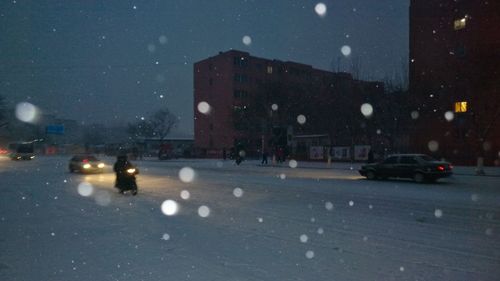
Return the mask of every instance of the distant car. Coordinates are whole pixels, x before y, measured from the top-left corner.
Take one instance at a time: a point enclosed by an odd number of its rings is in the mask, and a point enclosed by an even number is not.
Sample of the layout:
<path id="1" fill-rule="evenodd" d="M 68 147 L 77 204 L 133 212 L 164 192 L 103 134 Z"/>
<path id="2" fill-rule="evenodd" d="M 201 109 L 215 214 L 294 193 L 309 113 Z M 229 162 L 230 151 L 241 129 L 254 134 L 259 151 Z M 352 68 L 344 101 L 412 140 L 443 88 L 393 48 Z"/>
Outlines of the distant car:
<path id="1" fill-rule="evenodd" d="M 70 159 L 69 166 L 69 170 L 72 174 L 74 172 L 87 173 L 102 173 L 104 169 L 105 165 L 104 163 L 94 156 L 92 155 L 75 155 Z"/>
<path id="2" fill-rule="evenodd" d="M 440 178 L 452 176 L 452 166 L 450 163 L 436 160 L 429 156 L 424 154 L 398 154 L 396 155 L 391 155 L 382 162 L 378 163 L 363 165 L 359 171 L 360 174 L 370 180 L 379 179 L 384 179 L 393 177 L 400 178 L 408 178 L 412 179 L 416 182 L 421 183 L 427 181 L 435 181 Z"/>
<path id="3" fill-rule="evenodd" d="M 33 142 L 21 142 L 17 143 L 13 143 L 9 144 L 9 148 L 12 152 L 8 156 L 13 160 L 31 160 L 35 158 Z"/>

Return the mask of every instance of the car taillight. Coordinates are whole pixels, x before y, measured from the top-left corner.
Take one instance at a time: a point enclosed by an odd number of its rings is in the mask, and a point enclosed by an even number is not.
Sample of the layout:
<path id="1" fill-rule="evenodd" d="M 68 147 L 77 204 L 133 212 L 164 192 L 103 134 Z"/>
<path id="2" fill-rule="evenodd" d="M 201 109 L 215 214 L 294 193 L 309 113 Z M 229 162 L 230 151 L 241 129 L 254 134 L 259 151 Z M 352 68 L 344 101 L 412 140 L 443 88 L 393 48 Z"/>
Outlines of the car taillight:
<path id="1" fill-rule="evenodd" d="M 87 159 L 82 160 L 83 163 L 88 163 L 90 161 Z"/>
<path id="2" fill-rule="evenodd" d="M 441 166 L 437 166 L 437 169 L 440 171 L 444 171 L 445 169 L 445 167 L 440 165 Z"/>

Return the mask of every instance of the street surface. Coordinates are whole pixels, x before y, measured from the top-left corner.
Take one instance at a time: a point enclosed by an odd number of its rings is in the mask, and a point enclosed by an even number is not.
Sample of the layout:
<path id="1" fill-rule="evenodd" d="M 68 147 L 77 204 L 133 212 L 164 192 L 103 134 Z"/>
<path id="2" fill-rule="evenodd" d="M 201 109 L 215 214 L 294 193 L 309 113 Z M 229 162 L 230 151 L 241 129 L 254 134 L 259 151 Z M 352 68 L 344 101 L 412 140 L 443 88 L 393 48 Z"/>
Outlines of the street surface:
<path id="1" fill-rule="evenodd" d="M 417 184 L 407 180 L 369 181 L 359 176 L 355 169 L 323 169 L 308 167 L 289 168 L 286 162 L 280 167 L 259 166 L 257 161 L 246 161 L 238 167 L 232 161 L 183 159 L 162 161 L 155 160 L 133 161 L 141 171 L 138 176 L 139 196 L 120 195 L 114 187 L 113 158 L 105 158 L 107 173 L 95 175 L 69 174 L 67 166 L 70 157 L 38 157 L 32 161 L 12 161 L 0 157 L 0 280 L 279 280 L 498 280 L 500 272 L 500 178 L 459 175 L 430 184 Z M 193 168 L 196 177 L 190 182 L 182 182 L 178 172 L 185 167 Z M 177 202 L 178 210 L 173 216 L 172 204 L 162 204 L 166 199 Z"/>

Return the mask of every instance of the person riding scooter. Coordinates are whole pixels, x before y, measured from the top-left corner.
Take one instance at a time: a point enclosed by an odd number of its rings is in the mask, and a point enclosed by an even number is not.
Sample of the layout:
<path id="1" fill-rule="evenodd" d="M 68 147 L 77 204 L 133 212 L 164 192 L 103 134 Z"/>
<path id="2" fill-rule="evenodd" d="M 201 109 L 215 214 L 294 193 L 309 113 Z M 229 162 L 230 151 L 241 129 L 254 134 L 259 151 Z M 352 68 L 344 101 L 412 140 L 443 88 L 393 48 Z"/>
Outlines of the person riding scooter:
<path id="1" fill-rule="evenodd" d="M 129 162 L 126 155 L 119 155 L 115 164 L 114 165 L 114 171 L 116 175 L 115 187 L 119 189 L 119 193 L 124 194 L 125 191 L 131 190 L 133 195 L 137 195 L 137 187 L 135 174 L 136 176 L 139 172 L 138 169 Z"/>

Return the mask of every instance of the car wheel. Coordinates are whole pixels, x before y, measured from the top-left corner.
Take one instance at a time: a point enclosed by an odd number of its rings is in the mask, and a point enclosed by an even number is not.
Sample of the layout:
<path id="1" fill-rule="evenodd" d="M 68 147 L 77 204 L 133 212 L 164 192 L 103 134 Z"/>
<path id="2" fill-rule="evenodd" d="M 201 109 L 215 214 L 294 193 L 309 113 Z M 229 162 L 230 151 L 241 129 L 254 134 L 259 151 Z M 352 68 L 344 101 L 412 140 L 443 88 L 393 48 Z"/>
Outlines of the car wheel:
<path id="1" fill-rule="evenodd" d="M 374 180 L 376 179 L 376 175 L 374 171 L 368 171 L 366 174 L 366 178 L 369 180 Z"/>
<path id="2" fill-rule="evenodd" d="M 414 181 L 418 183 L 423 183 L 425 180 L 424 174 L 420 173 L 415 173 L 413 177 Z"/>

